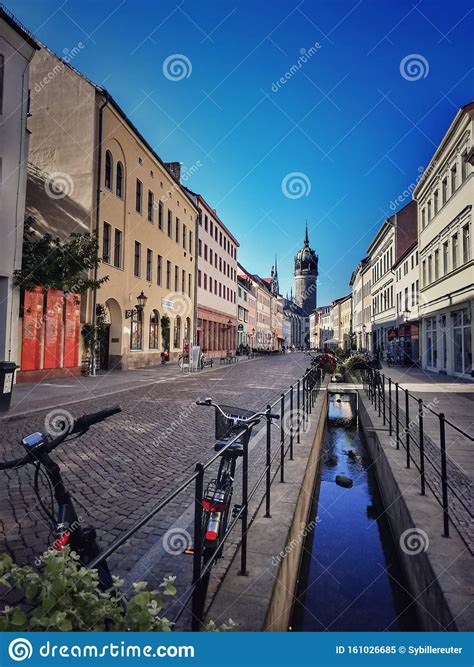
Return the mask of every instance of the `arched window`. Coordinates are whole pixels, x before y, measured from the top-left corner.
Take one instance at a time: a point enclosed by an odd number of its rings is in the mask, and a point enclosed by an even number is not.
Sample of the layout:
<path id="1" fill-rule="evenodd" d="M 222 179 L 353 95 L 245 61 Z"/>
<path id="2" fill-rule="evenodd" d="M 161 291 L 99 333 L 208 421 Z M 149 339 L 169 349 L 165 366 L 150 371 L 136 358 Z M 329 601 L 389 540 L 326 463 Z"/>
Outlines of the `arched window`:
<path id="1" fill-rule="evenodd" d="M 174 348 L 180 348 L 181 334 L 181 318 L 178 314 L 175 319 L 174 328 Z"/>
<path id="2" fill-rule="evenodd" d="M 123 197 L 123 166 L 121 162 L 117 162 L 116 173 L 116 195 L 121 198 Z"/>
<path id="3" fill-rule="evenodd" d="M 160 319 L 159 314 L 157 310 L 153 310 L 150 315 L 149 336 L 149 349 L 159 349 L 159 331 Z"/>
<path id="4" fill-rule="evenodd" d="M 188 316 L 185 321 L 184 337 L 187 342 L 189 342 L 190 336 L 190 330 L 191 324 L 190 319 Z"/>
<path id="5" fill-rule="evenodd" d="M 130 346 L 131 350 L 141 350 L 143 346 L 143 310 L 140 308 L 135 308 L 132 316 L 131 323 Z"/>
<path id="6" fill-rule="evenodd" d="M 109 190 L 112 189 L 113 171 L 113 163 L 112 156 L 110 151 L 106 151 L 105 162 L 105 185 Z"/>

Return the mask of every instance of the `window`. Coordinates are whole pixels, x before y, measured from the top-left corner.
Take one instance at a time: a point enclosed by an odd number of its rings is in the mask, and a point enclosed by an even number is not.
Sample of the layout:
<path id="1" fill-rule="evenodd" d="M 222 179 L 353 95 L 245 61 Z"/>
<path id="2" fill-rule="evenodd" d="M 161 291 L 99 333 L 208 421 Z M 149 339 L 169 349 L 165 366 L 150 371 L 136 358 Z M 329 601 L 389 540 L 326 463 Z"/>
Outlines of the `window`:
<path id="1" fill-rule="evenodd" d="M 181 291 L 183 295 L 185 292 L 185 270 L 182 270 L 181 288 Z"/>
<path id="2" fill-rule="evenodd" d="M 213 233 L 213 222 L 214 221 L 210 220 L 210 234 L 212 237 Z"/>
<path id="3" fill-rule="evenodd" d="M 180 347 L 181 335 L 181 318 L 178 314 L 175 319 L 174 328 L 174 348 L 178 348 Z"/>
<path id="4" fill-rule="evenodd" d="M 105 222 L 104 221 L 103 230 L 102 257 L 103 261 L 110 264 L 111 256 L 110 258 L 111 246 L 111 225 Z"/>
<path id="5" fill-rule="evenodd" d="M 158 254 L 157 259 L 157 285 L 160 286 L 162 285 L 162 256 Z"/>
<path id="6" fill-rule="evenodd" d="M 134 276 L 136 277 L 140 277 L 141 275 L 141 245 L 139 242 L 135 241 L 134 248 Z"/>
<path id="7" fill-rule="evenodd" d="M 202 242 L 200 238 L 198 241 L 198 253 L 201 258 L 202 255 Z"/>
<path id="8" fill-rule="evenodd" d="M 424 229 L 426 225 L 426 210 L 427 209 L 423 208 L 421 214 L 422 212 L 422 219 L 421 217 L 422 223 L 422 229 Z"/>
<path id="9" fill-rule="evenodd" d="M 201 287 L 201 270 L 198 270 L 198 287 Z"/>
<path id="10" fill-rule="evenodd" d="M 204 225 L 205 231 L 208 231 L 208 217 L 209 216 L 205 215 Z"/>
<path id="11" fill-rule="evenodd" d="M 466 180 L 467 176 L 467 151 L 466 149 L 461 156 L 461 183 L 462 183 Z"/>
<path id="12" fill-rule="evenodd" d="M 159 201 L 158 212 L 158 227 L 161 231 L 163 228 L 163 205 L 162 201 Z"/>
<path id="13" fill-rule="evenodd" d="M 440 345 L 440 368 L 444 370 L 447 368 L 447 319 L 446 315 L 442 315 L 439 320 L 440 328 L 440 335 L 439 339 Z"/>
<path id="14" fill-rule="evenodd" d="M 430 222 L 432 218 L 432 212 L 431 201 L 428 201 L 427 210 L 428 210 L 427 215 L 428 222 Z"/>
<path id="15" fill-rule="evenodd" d="M 114 242 L 114 266 L 121 269 L 122 263 L 122 233 L 119 229 L 115 229 Z"/>
<path id="16" fill-rule="evenodd" d="M 117 164 L 116 173 L 116 195 L 121 198 L 123 198 L 123 166 L 120 160 Z"/>
<path id="17" fill-rule="evenodd" d="M 463 259 L 463 263 L 467 263 L 470 259 L 470 233 L 469 224 L 466 224 L 462 229 L 462 243 Z"/>
<path id="18" fill-rule="evenodd" d="M 423 260 L 422 263 L 422 280 L 423 286 L 425 286 L 427 285 L 426 278 L 426 260 Z"/>
<path id="19" fill-rule="evenodd" d="M 138 179 L 136 179 L 136 211 L 139 213 L 143 212 L 142 211 L 142 182 Z"/>
<path id="20" fill-rule="evenodd" d="M 438 367 L 437 366 L 437 341 L 436 318 L 427 318 L 426 323 L 426 356 L 427 354 L 426 362 L 427 366 L 434 368 Z"/>
<path id="21" fill-rule="evenodd" d="M 455 163 L 451 168 L 451 194 L 455 193 L 457 182 L 457 167 Z"/>
<path id="22" fill-rule="evenodd" d="M 439 276 L 439 251 L 437 248 L 434 252 L 434 280 L 438 280 Z"/>
<path id="23" fill-rule="evenodd" d="M 166 278 L 166 287 L 169 291 L 171 288 L 171 263 L 168 259 L 167 261 Z"/>
<path id="24" fill-rule="evenodd" d="M 443 206 L 446 202 L 448 197 L 447 193 L 448 189 L 448 180 L 446 176 L 442 181 L 442 204 Z"/>
<path id="25" fill-rule="evenodd" d="M 149 336 L 149 349 L 159 349 L 159 327 L 160 319 L 159 314 L 157 310 L 153 310 L 150 315 Z"/>
<path id="26" fill-rule="evenodd" d="M 207 290 L 207 275 L 205 272 L 203 275 L 203 286 L 204 290 Z"/>
<path id="27" fill-rule="evenodd" d="M 458 263 L 458 235 L 456 234 L 454 235 L 453 235 L 451 240 L 452 246 L 452 270 L 456 270 Z"/>
<path id="28" fill-rule="evenodd" d="M 169 208 L 168 210 L 167 225 L 167 233 L 169 238 L 172 238 L 172 212 Z"/>
<path id="29" fill-rule="evenodd" d="M 444 242 L 442 247 L 443 255 L 443 275 L 447 274 L 448 272 L 448 242 Z"/>
<path id="30" fill-rule="evenodd" d="M 110 190 L 112 189 L 113 173 L 113 162 L 111 153 L 107 149 L 105 157 L 105 187 Z"/>
<path id="31" fill-rule="evenodd" d="M 438 211 L 438 193 L 437 189 L 434 193 L 433 197 L 433 201 L 434 215 L 436 215 Z"/>
<path id="32" fill-rule="evenodd" d="M 149 222 L 153 223 L 154 198 L 154 196 L 153 192 L 149 190 L 148 193 L 148 203 L 147 218 Z"/>
<path id="33" fill-rule="evenodd" d="M 193 233 L 190 229 L 189 234 L 189 251 L 191 255 L 193 251 Z"/>
<path id="34" fill-rule="evenodd" d="M 143 343 L 143 313 L 142 309 L 134 309 L 131 320 L 130 347 L 133 350 L 141 350 Z"/>
<path id="35" fill-rule="evenodd" d="M 432 257 L 433 256 L 429 255 L 428 260 L 428 284 L 431 284 L 432 280 Z"/>
<path id="36" fill-rule="evenodd" d="M 187 228 L 185 224 L 183 224 L 182 235 L 182 245 L 184 250 L 186 250 L 187 234 Z"/>
<path id="37" fill-rule="evenodd" d="M 204 258 L 207 262 L 208 256 L 208 248 L 207 244 L 204 244 Z"/>
<path id="38" fill-rule="evenodd" d="M 188 275 L 188 297 L 191 297 L 192 285 L 192 276 L 190 272 Z"/>
<path id="39" fill-rule="evenodd" d="M 177 266 L 175 266 L 174 273 L 174 291 L 177 292 L 178 292 L 179 288 L 179 267 Z"/>
<path id="40" fill-rule="evenodd" d="M 467 374 L 471 373 L 472 350 L 471 341 L 471 321 L 469 309 L 463 309 L 453 313 L 453 327 L 454 349 L 454 370 L 456 373 Z"/>
<path id="41" fill-rule="evenodd" d="M 146 279 L 148 282 L 152 282 L 152 270 L 153 254 L 152 250 L 148 248 L 147 250 L 146 267 Z"/>
<path id="42" fill-rule="evenodd" d="M 177 243 L 179 243 L 180 237 L 180 221 L 178 217 L 176 217 L 176 221 L 175 222 L 176 226 L 175 231 L 175 239 Z"/>

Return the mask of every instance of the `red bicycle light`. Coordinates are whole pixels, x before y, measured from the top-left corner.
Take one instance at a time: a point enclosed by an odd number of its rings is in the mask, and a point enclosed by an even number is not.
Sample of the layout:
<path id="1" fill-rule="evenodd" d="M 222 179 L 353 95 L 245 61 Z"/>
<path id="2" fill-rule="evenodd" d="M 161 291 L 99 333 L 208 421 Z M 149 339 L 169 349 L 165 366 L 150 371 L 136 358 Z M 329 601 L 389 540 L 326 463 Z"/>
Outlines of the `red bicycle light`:
<path id="1" fill-rule="evenodd" d="M 55 540 L 53 545 L 55 550 L 57 551 L 61 551 L 64 547 L 68 543 L 70 535 L 66 531 L 62 536 Z"/>
<path id="2" fill-rule="evenodd" d="M 204 499 L 206 500 L 202 500 L 202 506 L 204 510 L 212 513 L 223 512 L 225 511 L 226 507 L 225 503 L 221 502 L 217 502 Z"/>
<path id="3" fill-rule="evenodd" d="M 205 535 L 206 542 L 207 541 L 216 541 L 218 536 L 216 531 L 207 531 Z"/>

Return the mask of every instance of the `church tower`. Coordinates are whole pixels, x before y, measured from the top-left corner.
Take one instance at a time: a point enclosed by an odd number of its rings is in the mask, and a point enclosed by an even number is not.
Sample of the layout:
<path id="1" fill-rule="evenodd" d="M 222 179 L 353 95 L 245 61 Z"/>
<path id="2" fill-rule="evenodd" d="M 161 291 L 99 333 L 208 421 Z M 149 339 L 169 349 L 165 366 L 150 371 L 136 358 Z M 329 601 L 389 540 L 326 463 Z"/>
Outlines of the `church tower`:
<path id="1" fill-rule="evenodd" d="M 271 270 L 271 279 L 270 277 L 271 290 L 274 295 L 278 295 L 279 293 L 279 280 L 278 275 L 277 258 L 275 254 L 275 263 Z"/>
<path id="2" fill-rule="evenodd" d="M 303 248 L 296 253 L 295 260 L 295 301 L 305 312 L 307 316 L 316 309 L 317 303 L 317 289 L 316 284 L 318 273 L 318 258 L 314 250 L 309 247 L 309 239 L 307 223 Z"/>

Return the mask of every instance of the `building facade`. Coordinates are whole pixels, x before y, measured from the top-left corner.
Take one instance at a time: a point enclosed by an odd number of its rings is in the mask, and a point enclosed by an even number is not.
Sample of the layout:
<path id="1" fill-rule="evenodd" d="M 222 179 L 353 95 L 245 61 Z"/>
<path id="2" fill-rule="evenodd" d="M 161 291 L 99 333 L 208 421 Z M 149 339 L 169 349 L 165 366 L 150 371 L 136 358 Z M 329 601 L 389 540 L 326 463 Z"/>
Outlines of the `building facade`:
<path id="1" fill-rule="evenodd" d="M 409 365 L 419 363 L 420 356 L 418 307 L 419 301 L 419 271 L 418 248 L 416 240 L 398 259 L 392 268 L 395 274 L 396 306 L 396 326 L 397 336 L 394 342 L 393 351 L 396 360 L 400 363 Z"/>
<path id="2" fill-rule="evenodd" d="M 472 352 L 474 343 L 473 317 L 474 313 L 474 252 L 472 228 L 472 208 L 474 200 L 473 138 L 474 122 L 474 101 L 460 109 L 436 151 L 426 171 L 426 176 L 418 184 L 413 194 L 418 208 L 418 246 L 420 266 L 420 285 L 419 314 L 421 319 L 422 367 L 435 372 L 469 378 L 473 376 Z"/>
<path id="3" fill-rule="evenodd" d="M 221 357 L 235 352 L 237 332 L 237 251 L 239 243 L 220 219 L 216 213 L 201 195 L 190 193 L 195 198 L 199 211 L 197 265 L 197 343 L 209 358 Z"/>
<path id="4" fill-rule="evenodd" d="M 249 319 L 249 309 L 251 294 L 248 282 L 243 276 L 238 275 L 237 280 L 237 350 L 242 351 L 245 349 L 250 348 L 250 341 L 249 341 L 251 329 Z"/>
<path id="5" fill-rule="evenodd" d="M 368 255 L 371 268 L 372 325 L 372 349 L 377 354 L 383 355 L 388 352 L 395 333 L 394 279 L 392 269 L 395 256 L 395 217 L 393 216 L 385 221 L 368 249 Z"/>
<path id="6" fill-rule="evenodd" d="M 0 361 L 5 360 L 19 363 L 21 358 L 21 346 L 18 328 L 20 290 L 13 286 L 14 271 L 21 268 L 26 192 L 28 148 L 29 144 L 28 101 L 30 61 L 39 46 L 32 36 L 8 13 L 0 7 L 0 138 L 1 216 L 2 242 L 0 246 Z"/>
<path id="7" fill-rule="evenodd" d="M 316 345 L 319 349 L 324 350 L 327 342 L 328 341 L 334 338 L 334 332 L 331 325 L 331 306 L 322 306 L 317 309 L 318 318 Z"/>
<path id="8" fill-rule="evenodd" d="M 108 277 L 108 281 L 81 300 L 81 326 L 95 327 L 99 334 L 98 364 L 102 368 L 133 368 L 159 363 L 163 357 L 176 360 L 193 339 L 195 318 L 196 233 L 198 209 L 190 194 L 179 184 L 179 164 L 165 164 L 107 91 L 95 85 L 44 47 L 32 61 L 33 81 L 48 83 L 32 87 L 31 106 L 33 113 L 27 200 L 27 206 L 40 228 L 64 238 L 73 233 L 93 232 L 97 234 L 101 261 L 97 278 Z M 56 181 L 63 185 L 60 197 L 47 194 L 59 192 Z"/>

